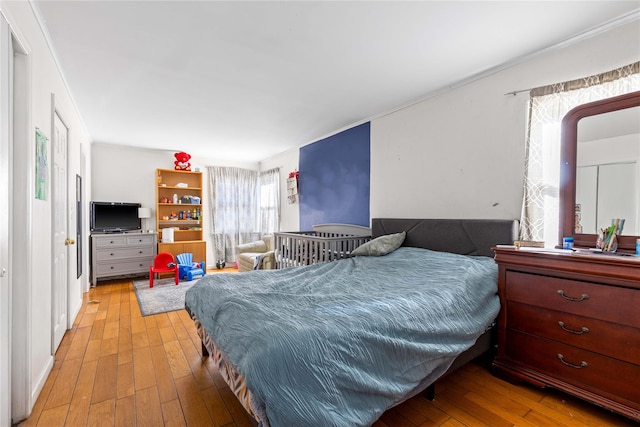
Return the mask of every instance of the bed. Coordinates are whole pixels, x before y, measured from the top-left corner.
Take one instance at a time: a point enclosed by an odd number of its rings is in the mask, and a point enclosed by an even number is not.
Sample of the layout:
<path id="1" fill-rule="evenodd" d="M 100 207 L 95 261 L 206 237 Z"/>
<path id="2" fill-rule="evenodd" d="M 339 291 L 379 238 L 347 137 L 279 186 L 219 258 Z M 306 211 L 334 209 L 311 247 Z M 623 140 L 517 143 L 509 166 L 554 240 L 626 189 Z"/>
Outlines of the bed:
<path id="1" fill-rule="evenodd" d="M 262 426 L 370 425 L 388 409 L 430 387 L 437 379 L 490 348 L 490 329 L 499 310 L 497 291 L 497 269 L 493 261 L 491 247 L 516 240 L 518 222 L 509 220 L 460 220 L 372 219 L 372 238 L 405 233 L 403 246 L 384 256 L 357 256 L 333 262 L 284 269 L 210 275 L 202 279 L 186 293 L 185 305 L 202 340 L 203 355 L 213 357 L 224 379 L 250 415 Z"/>

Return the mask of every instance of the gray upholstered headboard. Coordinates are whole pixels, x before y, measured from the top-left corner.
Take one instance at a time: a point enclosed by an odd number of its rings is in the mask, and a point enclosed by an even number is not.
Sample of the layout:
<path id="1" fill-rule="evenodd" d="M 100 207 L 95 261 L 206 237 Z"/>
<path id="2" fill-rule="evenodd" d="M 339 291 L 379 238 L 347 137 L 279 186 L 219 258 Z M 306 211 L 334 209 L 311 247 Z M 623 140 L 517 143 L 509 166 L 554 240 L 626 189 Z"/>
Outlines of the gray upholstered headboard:
<path id="1" fill-rule="evenodd" d="M 417 247 L 440 251 L 450 252 L 467 255 L 493 256 L 492 247 L 498 244 L 513 244 L 513 241 L 518 239 L 518 220 L 436 219 L 408 219 L 386 218 L 372 218 L 372 238 L 383 235 L 406 231 L 407 235 L 402 246 Z"/>

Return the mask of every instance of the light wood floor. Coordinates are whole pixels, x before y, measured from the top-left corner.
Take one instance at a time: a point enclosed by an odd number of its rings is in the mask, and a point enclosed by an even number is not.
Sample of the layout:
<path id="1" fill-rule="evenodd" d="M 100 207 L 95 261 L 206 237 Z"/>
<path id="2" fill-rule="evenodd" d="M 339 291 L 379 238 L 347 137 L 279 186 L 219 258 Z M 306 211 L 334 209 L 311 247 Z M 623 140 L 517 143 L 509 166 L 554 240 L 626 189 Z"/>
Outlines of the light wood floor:
<path id="1" fill-rule="evenodd" d="M 249 426 L 253 424 L 209 359 L 200 358 L 200 343 L 191 320 L 184 310 L 142 317 L 131 281 L 113 281 L 100 284 L 85 295 L 83 305 L 72 329 L 66 333 L 55 357 L 55 364 L 29 418 L 18 425 L 25 426 Z M 373 426 L 375 427 L 450 426 L 626 426 L 637 425 L 628 420 L 554 390 L 542 390 L 526 385 L 515 386 L 494 377 L 484 365 L 471 363 L 439 382 L 436 388 L 436 399 L 432 402 L 420 395 L 388 411 Z"/>

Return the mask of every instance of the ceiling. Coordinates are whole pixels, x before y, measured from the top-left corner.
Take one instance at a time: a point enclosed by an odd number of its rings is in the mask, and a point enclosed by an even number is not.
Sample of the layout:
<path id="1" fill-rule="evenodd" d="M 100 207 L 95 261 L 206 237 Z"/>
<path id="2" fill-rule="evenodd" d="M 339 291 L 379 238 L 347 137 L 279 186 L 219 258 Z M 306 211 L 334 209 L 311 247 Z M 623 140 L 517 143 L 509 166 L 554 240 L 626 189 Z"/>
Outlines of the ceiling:
<path id="1" fill-rule="evenodd" d="M 314 141 L 477 78 L 629 14 L 638 14 L 640 1 L 474 1 L 364 1 L 344 2 L 322 1 L 232 1 L 33 1 L 34 9 L 47 30 L 55 55 L 93 142 L 189 152 L 195 157 L 254 162 Z"/>

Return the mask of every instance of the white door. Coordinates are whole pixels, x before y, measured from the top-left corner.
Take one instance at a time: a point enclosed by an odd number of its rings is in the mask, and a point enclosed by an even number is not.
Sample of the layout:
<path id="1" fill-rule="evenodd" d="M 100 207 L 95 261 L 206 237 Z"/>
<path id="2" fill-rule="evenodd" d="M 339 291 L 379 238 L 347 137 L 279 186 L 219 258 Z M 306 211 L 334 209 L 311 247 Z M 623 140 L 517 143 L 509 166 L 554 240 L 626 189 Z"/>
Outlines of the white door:
<path id="1" fill-rule="evenodd" d="M 10 204 L 9 181 L 10 173 L 9 150 L 10 130 L 9 132 L 11 98 L 9 90 L 12 86 L 10 73 L 13 54 L 11 47 L 11 37 L 8 25 L 3 16 L 0 15 L 0 155 L 0 425 L 11 425 L 10 404 L 11 389 L 10 384 L 10 360 L 11 354 L 10 337 L 10 303 L 9 254 L 9 220 Z"/>
<path id="2" fill-rule="evenodd" d="M 67 244 L 74 242 L 68 238 L 68 225 L 67 221 L 68 205 L 67 160 L 67 143 L 68 129 L 55 111 L 54 113 L 54 126 L 52 142 L 52 174 L 53 180 L 52 184 L 53 214 L 53 257 L 52 304 L 52 355 L 56 351 L 67 329 L 68 303 L 68 259 Z"/>

